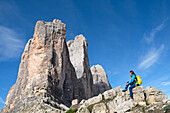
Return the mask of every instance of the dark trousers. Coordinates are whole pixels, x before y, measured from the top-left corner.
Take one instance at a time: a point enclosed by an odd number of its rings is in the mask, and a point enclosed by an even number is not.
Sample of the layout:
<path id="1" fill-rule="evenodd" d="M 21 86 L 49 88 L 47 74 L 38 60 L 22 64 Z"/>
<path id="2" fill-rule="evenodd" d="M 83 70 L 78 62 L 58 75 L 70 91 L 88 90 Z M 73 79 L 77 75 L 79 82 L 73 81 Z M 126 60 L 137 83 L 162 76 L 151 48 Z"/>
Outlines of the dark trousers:
<path id="1" fill-rule="evenodd" d="M 127 84 L 125 88 L 127 91 L 128 88 L 129 87 L 130 94 L 130 96 L 133 100 L 133 94 L 132 90 L 135 86 L 135 82 L 136 83 L 135 81 L 132 85 L 130 85 L 130 88 L 129 85 L 129 83 L 128 86 Z M 126 82 L 128 83 L 130 82 Z"/>

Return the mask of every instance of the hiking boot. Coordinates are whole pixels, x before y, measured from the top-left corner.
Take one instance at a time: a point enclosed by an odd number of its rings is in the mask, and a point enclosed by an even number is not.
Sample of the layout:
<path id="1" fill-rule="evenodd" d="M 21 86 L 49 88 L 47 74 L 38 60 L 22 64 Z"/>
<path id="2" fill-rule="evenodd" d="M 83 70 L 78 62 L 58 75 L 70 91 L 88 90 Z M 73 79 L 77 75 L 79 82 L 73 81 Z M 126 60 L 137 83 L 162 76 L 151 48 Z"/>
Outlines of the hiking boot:
<path id="1" fill-rule="evenodd" d="M 133 100 L 130 96 L 128 99 L 129 100 Z"/>
<path id="2" fill-rule="evenodd" d="M 125 89 L 123 90 L 122 91 L 122 92 L 126 92 L 128 90 Z"/>

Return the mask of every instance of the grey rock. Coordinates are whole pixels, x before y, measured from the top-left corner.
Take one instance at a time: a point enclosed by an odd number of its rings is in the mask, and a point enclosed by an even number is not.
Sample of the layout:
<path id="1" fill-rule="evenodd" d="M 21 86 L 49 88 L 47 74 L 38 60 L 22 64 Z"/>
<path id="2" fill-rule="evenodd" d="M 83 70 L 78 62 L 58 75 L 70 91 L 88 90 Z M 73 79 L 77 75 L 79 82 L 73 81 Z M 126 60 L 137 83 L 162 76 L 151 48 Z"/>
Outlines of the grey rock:
<path id="1" fill-rule="evenodd" d="M 168 99 L 167 95 L 166 95 L 161 91 L 153 87 L 150 86 L 145 88 L 146 100 L 148 104 L 164 103 L 165 103 L 169 100 Z"/>
<path id="2" fill-rule="evenodd" d="M 131 100 L 127 101 L 126 101 L 118 105 L 115 109 L 115 111 L 121 112 L 125 112 L 130 110 L 136 106 L 137 104 L 135 101 Z"/>
<path id="3" fill-rule="evenodd" d="M 81 109 L 80 107 L 76 113 L 90 113 L 90 111 L 85 107 L 81 107 Z"/>
<path id="4" fill-rule="evenodd" d="M 73 101 L 72 99 L 72 106 L 75 105 L 79 104 L 78 103 L 78 99 L 74 99 Z"/>
<path id="5" fill-rule="evenodd" d="M 69 52 L 71 62 L 73 65 L 75 69 L 77 77 L 79 80 L 80 92 L 83 99 L 87 99 L 92 97 L 93 95 L 92 89 L 93 87 L 93 80 L 91 72 L 89 66 L 88 52 L 87 45 L 88 47 L 87 42 L 84 36 L 83 35 L 79 35 L 75 37 L 75 40 L 71 40 L 67 42 L 67 44 Z"/>
<path id="6" fill-rule="evenodd" d="M 89 106 L 89 105 L 97 103 L 102 101 L 102 95 L 100 93 L 99 95 L 91 98 L 85 101 L 84 104 L 85 106 Z"/>
<path id="7" fill-rule="evenodd" d="M 147 94 L 145 97 L 145 91 L 143 87 L 144 86 L 139 86 L 133 89 L 134 99 L 135 100 L 128 100 L 129 95 L 129 91 L 125 92 L 122 92 L 122 88 L 120 86 L 113 89 L 108 90 L 101 94 L 99 94 L 99 95 L 89 99 L 82 102 L 81 103 L 78 109 L 88 109 L 94 113 L 144 113 L 142 112 L 151 113 L 162 113 L 166 111 L 163 108 L 168 105 L 168 101 L 165 102 L 167 103 L 163 103 L 162 100 L 158 100 L 157 103 L 149 103 L 149 105 L 145 103 L 147 96 Z M 153 88 L 151 87 L 146 88 L 146 89 L 152 92 Z M 164 101 L 164 94 L 160 93 L 160 89 L 158 94 L 163 95 L 162 97 Z M 78 112 L 76 113 L 80 113 L 82 112 Z M 154 91 L 155 93 L 155 88 Z M 158 91 L 157 89 L 156 92 Z M 153 102 L 155 101 L 154 99 Z"/>
<path id="8" fill-rule="evenodd" d="M 105 100 L 109 99 L 113 99 L 120 93 L 121 93 L 122 88 L 121 87 L 122 86 L 117 87 L 106 91 L 103 93 L 104 99 L 107 99 Z"/>
<path id="9" fill-rule="evenodd" d="M 28 105 L 21 109 L 22 110 L 17 111 L 17 113 L 66 113 L 63 111 L 58 109 L 47 104 L 43 103 L 35 102 L 37 103 L 33 103 Z"/>
<path id="10" fill-rule="evenodd" d="M 107 113 L 107 109 L 105 104 L 103 103 L 97 103 L 99 104 L 95 104 L 92 110 L 92 113 Z"/>

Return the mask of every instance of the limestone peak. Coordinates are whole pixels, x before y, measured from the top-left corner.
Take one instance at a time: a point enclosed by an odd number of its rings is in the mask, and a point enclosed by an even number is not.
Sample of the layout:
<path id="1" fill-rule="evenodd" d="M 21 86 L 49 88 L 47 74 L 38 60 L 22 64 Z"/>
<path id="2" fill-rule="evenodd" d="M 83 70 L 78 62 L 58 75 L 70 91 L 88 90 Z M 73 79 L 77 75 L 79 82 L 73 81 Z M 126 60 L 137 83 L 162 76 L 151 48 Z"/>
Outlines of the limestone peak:
<path id="1" fill-rule="evenodd" d="M 81 34 L 80 34 L 76 36 L 75 39 L 76 40 L 83 40 L 83 41 L 85 44 L 85 46 L 88 46 L 86 38 Z"/>

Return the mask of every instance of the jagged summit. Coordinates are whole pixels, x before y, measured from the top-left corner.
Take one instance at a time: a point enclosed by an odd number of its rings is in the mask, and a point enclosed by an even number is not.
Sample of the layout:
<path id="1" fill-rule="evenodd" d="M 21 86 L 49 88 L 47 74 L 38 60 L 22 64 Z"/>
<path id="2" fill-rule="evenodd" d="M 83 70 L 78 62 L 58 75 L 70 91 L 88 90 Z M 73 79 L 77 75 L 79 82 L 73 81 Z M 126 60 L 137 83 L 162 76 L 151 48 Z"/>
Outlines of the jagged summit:
<path id="1" fill-rule="evenodd" d="M 54 19 L 53 22 L 54 23 L 61 23 L 65 25 L 67 24 L 62 23 L 62 21 L 58 19 Z"/>
<path id="2" fill-rule="evenodd" d="M 69 48 L 73 42 L 77 40 L 77 42 L 79 42 L 83 41 L 84 44 L 87 48 L 88 44 L 86 38 L 81 34 L 77 35 L 74 39 L 75 40 L 71 40 L 67 41 L 67 44 Z"/>
<path id="3" fill-rule="evenodd" d="M 85 44 L 85 46 L 88 46 L 86 38 L 81 34 L 77 35 L 77 37 L 76 35 L 75 40 L 83 40 Z"/>
<path id="4" fill-rule="evenodd" d="M 43 38 L 49 38 L 52 34 L 54 39 L 55 37 L 56 39 L 57 35 L 61 35 L 66 41 L 66 24 L 62 23 L 61 20 L 58 20 L 54 19 L 53 22 L 49 22 L 39 21 L 38 20 L 35 26 L 35 31 L 33 37 L 33 38 L 36 37 L 41 38 L 45 37 Z"/>

